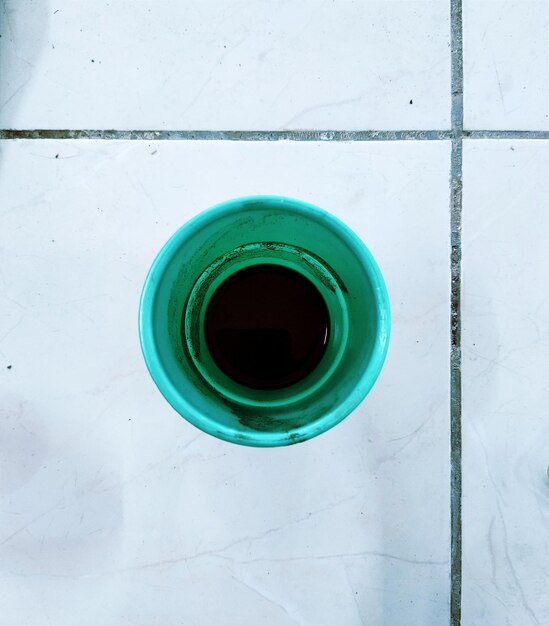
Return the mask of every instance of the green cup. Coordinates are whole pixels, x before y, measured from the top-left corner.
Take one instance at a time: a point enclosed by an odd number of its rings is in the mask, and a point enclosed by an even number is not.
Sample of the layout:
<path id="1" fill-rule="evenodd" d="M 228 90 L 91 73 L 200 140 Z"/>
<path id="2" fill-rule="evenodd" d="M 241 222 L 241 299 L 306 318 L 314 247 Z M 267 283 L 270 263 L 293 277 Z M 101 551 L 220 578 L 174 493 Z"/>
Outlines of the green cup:
<path id="1" fill-rule="evenodd" d="M 253 196 L 224 202 L 200 214 L 177 231 L 158 254 L 146 279 L 141 299 L 139 322 L 141 345 L 149 372 L 163 395 L 176 411 L 201 430 L 229 442 L 260 447 L 282 446 L 304 441 L 326 431 L 344 419 L 366 396 L 380 373 L 387 351 L 390 332 L 390 306 L 385 283 L 376 262 L 359 238 L 345 225 L 327 212 L 299 200 L 273 196 Z M 204 326 L 205 311 L 216 288 L 235 272 L 255 264 L 279 264 L 299 272 L 315 285 L 327 305 L 330 321 L 329 341 L 322 360 L 308 376 L 292 386 L 274 390 L 257 390 L 238 384 L 217 367 L 206 345 Z"/>

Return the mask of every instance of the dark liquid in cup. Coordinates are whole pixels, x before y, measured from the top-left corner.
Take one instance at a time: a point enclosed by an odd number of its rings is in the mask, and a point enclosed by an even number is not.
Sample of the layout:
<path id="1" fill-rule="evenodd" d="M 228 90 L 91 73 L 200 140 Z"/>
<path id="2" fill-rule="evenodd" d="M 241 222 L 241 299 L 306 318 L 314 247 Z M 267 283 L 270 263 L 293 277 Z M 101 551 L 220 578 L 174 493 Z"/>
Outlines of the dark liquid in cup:
<path id="1" fill-rule="evenodd" d="M 214 294 L 207 308 L 205 319 L 205 333 L 207 345 L 212 357 L 220 369 L 236 382 L 251 388 L 263 390 L 279 389 L 295 384 L 311 373 L 319 363 L 325 353 L 330 330 L 328 310 L 322 296 L 313 284 L 298 272 L 278 265 L 261 264 L 238 271 L 221 284 Z"/>

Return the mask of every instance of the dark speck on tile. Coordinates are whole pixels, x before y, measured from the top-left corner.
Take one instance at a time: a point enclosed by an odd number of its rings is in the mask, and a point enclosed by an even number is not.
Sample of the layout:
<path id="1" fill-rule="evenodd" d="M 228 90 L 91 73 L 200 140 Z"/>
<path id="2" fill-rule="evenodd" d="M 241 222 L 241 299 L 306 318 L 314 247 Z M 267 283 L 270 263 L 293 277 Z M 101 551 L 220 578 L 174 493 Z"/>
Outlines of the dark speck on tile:
<path id="1" fill-rule="evenodd" d="M 7 368 L 9 370 L 13 369 L 12 368 L 12 365 L 8 365 Z"/>
<path id="2" fill-rule="evenodd" d="M 412 105 L 413 104 L 413 100 L 411 99 L 410 98 L 409 104 Z"/>
<path id="3" fill-rule="evenodd" d="M 56 154 L 55 157 L 55 159 L 58 159 L 59 158 L 59 154 Z"/>

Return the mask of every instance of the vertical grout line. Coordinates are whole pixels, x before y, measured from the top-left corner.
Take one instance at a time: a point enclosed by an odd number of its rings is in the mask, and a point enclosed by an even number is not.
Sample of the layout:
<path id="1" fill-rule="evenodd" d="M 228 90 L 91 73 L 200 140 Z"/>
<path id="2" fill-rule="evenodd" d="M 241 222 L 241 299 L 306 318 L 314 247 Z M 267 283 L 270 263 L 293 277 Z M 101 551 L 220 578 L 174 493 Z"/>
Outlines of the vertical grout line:
<path id="1" fill-rule="evenodd" d="M 452 141 L 451 170 L 451 339 L 450 362 L 450 402 L 451 484 L 451 590 L 450 598 L 451 610 L 451 626 L 460 626 L 461 622 L 462 539 L 462 428 L 461 367 L 461 240 L 462 198 L 462 140 L 459 138 Z"/>
<path id="2" fill-rule="evenodd" d="M 450 626 L 461 626 L 462 576 L 462 409 L 461 386 L 461 266 L 462 244 L 461 238 L 462 218 L 462 169 L 463 147 L 463 57 L 462 0 L 451 0 L 451 113 L 452 135 L 450 175 L 451 273 L 451 313 L 450 317 L 451 329 L 450 370 L 450 434 L 451 456 L 450 465 L 451 549 L 450 595 Z"/>

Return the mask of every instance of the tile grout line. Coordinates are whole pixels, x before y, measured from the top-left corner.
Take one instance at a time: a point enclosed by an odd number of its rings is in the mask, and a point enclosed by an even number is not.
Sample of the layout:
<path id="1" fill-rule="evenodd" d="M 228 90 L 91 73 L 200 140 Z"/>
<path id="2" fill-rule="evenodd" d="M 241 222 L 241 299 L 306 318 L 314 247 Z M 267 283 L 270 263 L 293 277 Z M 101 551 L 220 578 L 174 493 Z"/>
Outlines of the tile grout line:
<path id="1" fill-rule="evenodd" d="M 463 138 L 480 140 L 485 139 L 528 139 L 535 140 L 542 139 L 546 140 L 549 139 L 549 130 L 463 130 Z"/>
<path id="2" fill-rule="evenodd" d="M 450 350 L 450 512 L 451 538 L 450 599 L 450 626 L 461 626 L 462 576 L 462 413 L 461 368 L 461 276 L 462 242 L 461 238 L 462 218 L 463 148 L 463 59 L 462 0 L 451 0 L 451 116 L 452 130 L 450 176 L 451 301 L 450 324 L 451 345 Z"/>
<path id="3" fill-rule="evenodd" d="M 265 130 L 261 131 L 229 130 L 141 130 L 73 129 L 0 129 L 0 140 L 33 139 L 43 139 L 64 140 L 69 139 L 159 141 L 179 140 L 184 141 L 275 141 L 317 142 L 324 141 L 342 142 L 347 141 L 365 142 L 372 141 L 441 141 L 454 139 L 457 131 L 455 126 L 450 130 L 291 130 Z M 549 140 L 549 130 L 485 130 L 479 129 L 465 130 L 461 129 L 462 138 L 479 140 L 488 139 L 514 139 Z"/>
<path id="4" fill-rule="evenodd" d="M 235 130 L 230 131 L 218 130 L 104 130 L 82 129 L 78 130 L 64 129 L 0 129 L 0 139 L 85 139 L 108 140 L 146 140 L 150 141 L 181 140 L 194 140 L 207 141 L 217 140 L 240 141 L 386 141 L 421 140 L 431 141 L 452 139 L 452 130 L 292 130 L 269 130 L 257 131 Z"/>

